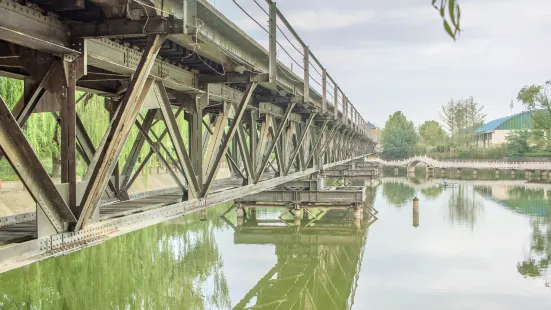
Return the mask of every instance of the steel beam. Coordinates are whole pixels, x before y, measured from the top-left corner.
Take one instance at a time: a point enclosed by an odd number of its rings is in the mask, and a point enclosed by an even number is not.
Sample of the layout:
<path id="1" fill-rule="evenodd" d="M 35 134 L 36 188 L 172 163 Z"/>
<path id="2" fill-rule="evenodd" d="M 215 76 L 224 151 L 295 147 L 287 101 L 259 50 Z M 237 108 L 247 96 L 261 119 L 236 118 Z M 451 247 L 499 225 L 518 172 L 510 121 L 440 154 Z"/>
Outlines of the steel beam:
<path id="1" fill-rule="evenodd" d="M 227 134 L 225 140 L 216 157 L 215 156 L 215 160 L 211 166 L 211 170 L 209 170 L 206 182 L 203 190 L 202 197 L 209 193 L 210 188 L 213 183 L 216 176 L 222 159 L 226 154 L 233 138 L 238 129 L 241 124 L 241 119 L 246 110 L 247 106 L 249 103 L 258 84 L 256 83 L 249 83 L 241 102 L 238 107 L 236 114 L 234 118 Z"/>
<path id="2" fill-rule="evenodd" d="M 156 153 L 158 157 L 163 163 L 166 166 L 169 173 L 175 182 L 182 191 L 186 191 L 186 187 L 182 183 L 175 172 L 169 167 L 171 166 L 162 155 L 160 152 L 158 145 L 160 145 L 164 147 L 162 143 L 160 143 L 162 138 L 157 138 L 157 142 L 153 141 L 146 130 L 142 126 L 136 119 L 135 125 L 142 136 L 143 136 L 150 146 L 150 148 Z M 130 182 L 125 186 L 124 191 L 128 191 L 133 182 Z M 167 133 L 166 129 L 161 136 L 162 137 Z M 164 149 L 168 156 L 170 156 L 168 150 Z M 154 135 L 154 131 L 150 131 L 153 135 Z M 181 168 L 177 165 L 177 170 Z"/>
<path id="3" fill-rule="evenodd" d="M 321 143 L 323 139 L 323 137 L 325 133 L 325 128 L 326 128 L 329 121 L 329 119 L 326 119 L 323 124 L 320 131 L 316 141 L 313 147 L 312 151 L 309 155 L 307 161 L 306 159 L 306 163 L 307 167 L 309 165 L 311 160 L 316 156 L 320 156 L 319 152 Z"/>
<path id="4" fill-rule="evenodd" d="M 270 146 L 269 147 L 267 154 L 258 154 L 264 157 L 261 163 L 254 183 L 258 183 L 267 165 L 270 155 L 273 151 L 283 131 L 291 113 L 291 112 L 295 105 L 294 102 L 288 105 L 284 116 L 282 120 Z"/>
<path id="5" fill-rule="evenodd" d="M 60 83 L 59 87 L 59 91 L 55 93 L 57 99 L 60 105 L 61 149 L 61 183 L 68 183 L 69 187 L 68 205 L 76 215 L 81 214 L 77 207 L 76 180 L 77 173 L 76 170 L 76 82 L 76 63 L 63 62 L 63 66 L 64 71 L 58 70 L 57 82 Z"/>
<path id="6" fill-rule="evenodd" d="M 188 197 L 197 197 L 197 194 L 200 193 L 202 187 L 198 182 L 196 175 L 201 172 L 194 171 L 189 154 L 186 148 L 181 134 L 178 127 L 166 90 L 162 82 L 157 82 L 158 88 L 162 97 L 160 101 L 159 101 L 162 114 L 179 161 L 184 171 L 185 176 L 188 186 Z M 197 150 L 202 154 L 202 149 Z M 199 126 L 203 126 L 201 122 Z"/>
<path id="7" fill-rule="evenodd" d="M 107 142 L 100 151 L 100 159 L 93 172 L 85 194 L 82 200 L 82 211 L 74 230 L 79 230 L 85 225 L 89 218 L 95 211 L 101 198 L 101 195 L 106 186 L 118 160 L 119 155 L 128 137 L 128 135 L 138 114 L 146 94 L 150 87 L 153 81 L 147 79 L 157 55 L 166 37 L 165 35 L 156 35 L 148 38 L 148 44 L 141 59 L 135 74 L 111 124 L 111 127 L 107 135 Z"/>
<path id="8" fill-rule="evenodd" d="M 299 152 L 303 152 L 302 145 L 305 139 L 309 132 L 310 127 L 317 113 L 311 113 L 307 122 L 295 149 L 290 157 L 288 165 L 285 170 L 285 174 L 288 174 L 292 164 L 295 160 Z"/>
<path id="9" fill-rule="evenodd" d="M 249 150 L 247 146 L 247 142 L 245 134 L 242 126 L 239 126 L 237 133 L 238 135 L 238 145 L 241 156 L 242 157 L 246 175 L 247 175 L 247 182 L 251 181 L 254 177 L 254 167 L 251 160 L 251 155 Z"/>
<path id="10" fill-rule="evenodd" d="M 73 23 L 70 29 L 70 33 L 72 37 L 81 38 L 116 37 L 143 37 L 147 35 L 164 34 L 181 34 L 184 30 L 183 19 L 177 19 L 172 16 L 168 18 L 160 17 L 148 17 L 147 19 L 133 20 L 123 19 L 105 20 L 93 23 Z"/>
<path id="11" fill-rule="evenodd" d="M 141 134 L 136 136 L 133 145 L 132 143 L 132 148 L 126 161 L 121 174 L 121 188 L 125 189 L 129 187 L 128 184 L 130 184 L 129 180 L 131 179 L 133 169 L 139 157 L 141 151 L 146 141 L 145 136 Z M 157 109 L 148 110 L 141 125 L 145 132 L 149 132 L 153 125 L 153 122 L 158 111 Z"/>
<path id="12" fill-rule="evenodd" d="M 57 232 L 62 232 L 66 230 L 66 223 L 75 222 L 76 218 L 61 196 L 24 135 L 16 120 L 1 97 L 0 97 L 0 146 L 14 170 L 18 175 L 25 186 L 38 205 L 42 210 Z"/>

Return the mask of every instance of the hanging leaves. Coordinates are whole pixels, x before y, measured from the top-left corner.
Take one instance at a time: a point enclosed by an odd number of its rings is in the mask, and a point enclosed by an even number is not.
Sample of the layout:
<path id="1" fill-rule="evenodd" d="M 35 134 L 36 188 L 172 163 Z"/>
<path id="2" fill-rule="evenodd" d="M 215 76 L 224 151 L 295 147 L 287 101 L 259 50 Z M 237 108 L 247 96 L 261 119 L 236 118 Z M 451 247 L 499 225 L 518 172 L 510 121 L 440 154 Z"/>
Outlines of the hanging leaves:
<path id="1" fill-rule="evenodd" d="M 461 30 L 460 21 L 461 17 L 461 13 L 459 4 L 457 0 L 440 0 L 440 4 L 437 4 L 438 0 L 432 0 L 432 5 L 439 13 L 443 21 L 444 29 L 455 41 Z"/>

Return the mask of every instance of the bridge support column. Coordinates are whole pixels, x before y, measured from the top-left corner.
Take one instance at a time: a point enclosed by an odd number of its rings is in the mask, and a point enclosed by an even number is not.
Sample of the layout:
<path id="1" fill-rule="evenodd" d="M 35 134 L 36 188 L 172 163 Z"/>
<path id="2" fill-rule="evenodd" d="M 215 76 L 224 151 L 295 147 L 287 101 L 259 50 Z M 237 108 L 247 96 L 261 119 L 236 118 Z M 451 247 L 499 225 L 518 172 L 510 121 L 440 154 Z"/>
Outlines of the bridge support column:
<path id="1" fill-rule="evenodd" d="M 461 168 L 457 168 L 456 173 L 456 175 L 457 179 L 461 179 L 462 177 L 462 170 Z"/>
<path id="2" fill-rule="evenodd" d="M 525 172 L 525 176 L 528 181 L 534 181 L 535 179 L 535 170 L 526 170 Z"/>
<path id="3" fill-rule="evenodd" d="M 431 166 L 427 166 L 426 169 L 426 175 L 427 179 L 433 178 L 434 176 L 434 170 L 435 168 Z"/>
<path id="4" fill-rule="evenodd" d="M 244 207 L 240 204 L 238 204 L 236 208 L 237 214 L 237 218 L 244 218 L 245 216 L 245 212 Z"/>
<path id="5" fill-rule="evenodd" d="M 244 225 L 245 219 L 245 212 L 244 208 L 242 204 L 238 203 L 236 207 L 237 217 L 236 225 L 237 227 L 241 227 Z"/>
<path id="6" fill-rule="evenodd" d="M 511 171 L 511 177 L 512 179 L 516 179 L 516 172 L 513 168 Z"/>
<path id="7" fill-rule="evenodd" d="M 473 179 L 477 179 L 478 177 L 478 169 L 473 169 Z"/>
<path id="8" fill-rule="evenodd" d="M 547 182 L 548 180 L 548 170 L 541 170 L 540 173 L 540 180 L 543 181 Z"/>
<path id="9" fill-rule="evenodd" d="M 297 228 L 299 228 L 301 224 L 302 215 L 302 211 L 299 204 L 297 203 L 293 205 L 294 219 L 294 223 Z"/>
<path id="10" fill-rule="evenodd" d="M 495 171 L 495 179 L 499 179 L 500 177 L 500 171 L 501 170 L 497 169 Z"/>
<path id="11" fill-rule="evenodd" d="M 440 177 L 446 177 L 446 168 L 440 168 Z"/>
<path id="12" fill-rule="evenodd" d="M 364 211 L 361 205 L 356 205 L 353 207 L 354 213 L 354 219 L 363 219 L 363 213 Z"/>
<path id="13" fill-rule="evenodd" d="M 399 168 L 395 167 L 394 170 L 394 176 L 398 176 L 399 172 Z"/>

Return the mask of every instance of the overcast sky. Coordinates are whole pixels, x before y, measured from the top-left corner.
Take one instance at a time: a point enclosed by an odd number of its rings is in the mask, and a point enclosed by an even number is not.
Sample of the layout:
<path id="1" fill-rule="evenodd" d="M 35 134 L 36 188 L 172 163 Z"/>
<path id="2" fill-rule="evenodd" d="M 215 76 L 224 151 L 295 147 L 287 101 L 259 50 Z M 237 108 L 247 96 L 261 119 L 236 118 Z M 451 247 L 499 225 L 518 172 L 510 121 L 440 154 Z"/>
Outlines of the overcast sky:
<path id="1" fill-rule="evenodd" d="M 417 125 L 427 120 L 440 120 L 439 113 L 441 106 L 452 98 L 457 99 L 470 96 L 484 106 L 489 120 L 510 114 L 509 104 L 512 98 L 515 104 L 513 112 L 520 112 L 523 108 L 516 102 L 516 95 L 521 87 L 528 84 L 539 84 L 551 79 L 551 39 L 549 35 L 551 27 L 551 0 L 461 0 L 463 32 L 456 43 L 445 33 L 437 12 L 430 6 L 431 0 L 279 0 L 276 4 L 292 23 L 300 35 L 365 118 L 382 127 L 390 114 L 400 110 Z M 263 45 L 267 40 L 265 33 L 237 8 L 231 0 L 209 0 L 213 5 Z M 267 24 L 267 18 L 252 0 L 236 0 L 262 23 Z M 265 0 L 256 0 L 264 6 Z"/>

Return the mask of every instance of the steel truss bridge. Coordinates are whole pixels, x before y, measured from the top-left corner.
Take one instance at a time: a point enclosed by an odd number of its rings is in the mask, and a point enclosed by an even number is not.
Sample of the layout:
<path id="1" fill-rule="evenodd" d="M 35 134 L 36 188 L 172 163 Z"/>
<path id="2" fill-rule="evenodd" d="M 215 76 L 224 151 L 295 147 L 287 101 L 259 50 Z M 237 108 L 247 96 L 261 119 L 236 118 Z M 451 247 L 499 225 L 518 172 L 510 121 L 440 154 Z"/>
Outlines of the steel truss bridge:
<path id="1" fill-rule="evenodd" d="M 204 0 L 0 0 L 0 72 L 3 76 L 24 80 L 24 94 L 13 109 L 9 109 L 4 101 L 0 102 L 0 138 L 1 158 L 5 156 L 37 204 L 37 212 L 0 219 L 0 273 L 43 258 L 92 245 L 105 239 L 180 216 L 187 213 L 268 189 L 361 158 L 372 151 L 378 140 L 342 90 L 294 30 L 273 2 L 267 1 L 269 20 L 269 49 L 265 49 Z M 51 113 L 60 124 L 61 183 L 55 185 L 22 131 L 32 113 Z M 129 196 L 128 190 L 151 155 L 159 158 L 174 180 L 175 188 Z M 111 120 L 100 143 L 95 146 L 75 108 L 89 98 L 89 93 L 103 97 Z M 281 38 L 278 33 L 283 27 L 301 44 L 303 75 L 299 76 L 278 60 L 276 50 Z M 311 69 L 321 71 L 321 92 L 312 87 Z M 77 181 L 77 155 L 88 165 L 85 175 Z M 229 179 L 216 178 L 222 164 L 228 164 L 232 175 Z M 119 157 L 126 142 L 132 145 L 131 153 L 124 162 Z M 167 129 L 160 135 L 150 129 L 160 121 Z M 150 153 L 140 162 L 139 153 L 149 145 Z M 128 139 L 134 127 L 140 134 L 134 139 Z M 77 97 L 77 90 L 85 94 Z"/>

